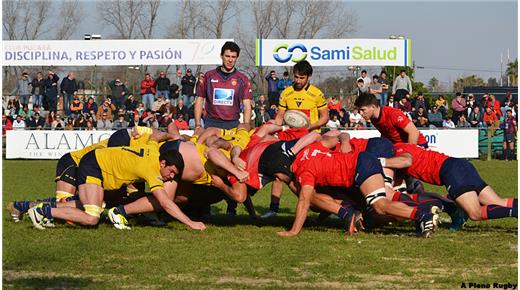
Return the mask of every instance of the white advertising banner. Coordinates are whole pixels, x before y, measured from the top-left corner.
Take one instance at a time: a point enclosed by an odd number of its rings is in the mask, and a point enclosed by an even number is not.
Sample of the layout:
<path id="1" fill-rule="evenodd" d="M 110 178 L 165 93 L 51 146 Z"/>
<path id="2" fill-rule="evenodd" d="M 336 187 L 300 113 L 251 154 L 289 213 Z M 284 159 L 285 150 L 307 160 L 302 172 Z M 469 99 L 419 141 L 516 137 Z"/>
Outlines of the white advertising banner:
<path id="1" fill-rule="evenodd" d="M 462 158 L 479 158 L 479 129 L 450 129 L 448 130 L 420 130 L 428 141 L 429 149 L 443 153 L 453 157 Z M 375 137 L 379 137 L 380 135 L 379 131 L 375 130 L 344 130 L 347 132 L 353 137 L 368 138 Z"/>
<path id="2" fill-rule="evenodd" d="M 176 64 L 183 65 L 209 65 L 222 63 L 220 56 L 220 50 L 223 44 L 231 39 L 191 39 L 187 40 L 167 39 L 142 39 L 138 40 L 55 40 L 3 41 L 2 65 L 7 66 L 80 66 L 103 65 L 172 65 Z"/>
<path id="3" fill-rule="evenodd" d="M 110 137 L 116 131 L 56 131 L 34 130 L 22 130 L 18 131 L 13 130 L 7 131 L 6 142 L 6 159 L 58 159 L 64 154 L 71 151 L 78 150 Z M 462 129 L 458 130 L 420 130 L 429 142 L 430 149 L 444 153 L 450 156 L 462 158 L 478 158 L 479 154 L 478 149 L 479 133 L 478 129 Z M 381 136 L 377 130 L 345 130 L 353 137 L 367 138 Z M 192 130 L 180 131 L 181 134 L 192 135 Z"/>
<path id="4" fill-rule="evenodd" d="M 411 39 L 257 39 L 256 44 L 256 66 L 292 66 L 298 61 L 307 60 L 312 66 L 348 66 L 352 65 L 367 66 L 412 66 L 411 47 Z"/>

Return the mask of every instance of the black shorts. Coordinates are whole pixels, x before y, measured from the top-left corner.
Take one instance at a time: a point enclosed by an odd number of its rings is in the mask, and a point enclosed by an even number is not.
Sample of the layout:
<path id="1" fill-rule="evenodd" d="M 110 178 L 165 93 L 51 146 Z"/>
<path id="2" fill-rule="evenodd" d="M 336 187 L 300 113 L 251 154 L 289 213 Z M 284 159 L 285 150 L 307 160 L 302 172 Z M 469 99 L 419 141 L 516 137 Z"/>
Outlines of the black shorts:
<path id="1" fill-rule="evenodd" d="M 119 129 L 110 136 L 107 146 L 110 147 L 114 147 L 129 146 L 130 144 L 130 139 L 131 141 L 130 135 L 127 129 Z"/>
<path id="2" fill-rule="evenodd" d="M 160 146 L 159 151 L 161 155 L 166 152 L 170 151 L 171 150 L 179 151 L 180 143 L 183 142 L 187 142 L 184 140 L 179 139 L 177 140 L 171 141 L 167 141 L 163 144 Z"/>
<path id="3" fill-rule="evenodd" d="M 380 157 L 385 158 L 389 158 L 394 157 L 394 149 L 393 145 L 391 141 L 383 137 L 377 137 L 375 138 L 370 138 L 367 143 L 366 152 L 372 153 L 375 157 L 380 158 Z"/>
<path id="4" fill-rule="evenodd" d="M 78 169 L 77 180 L 78 178 L 78 186 L 87 183 L 92 183 L 100 185 L 98 186 L 103 186 L 102 183 L 103 180 L 101 168 L 100 168 L 96 158 L 95 151 L 97 150 L 93 150 L 85 155 L 81 160 Z"/>
<path id="5" fill-rule="evenodd" d="M 479 194 L 481 190 L 488 185 L 482 179 L 473 165 L 468 161 L 464 159 L 453 158 L 449 157 L 442 165 L 439 173 L 441 181 L 446 187 L 448 192 L 448 198 L 454 200 L 466 192 L 475 191 Z"/>
<path id="6" fill-rule="evenodd" d="M 366 179 L 367 179 L 373 175 L 380 174 L 383 176 L 383 169 L 380 162 L 372 153 L 367 152 L 363 152 L 358 154 L 355 176 L 355 185 L 359 186 L 364 183 Z"/>
<path id="7" fill-rule="evenodd" d="M 55 182 L 62 181 L 77 187 L 77 170 L 78 168 L 74 160 L 68 152 L 60 158 L 57 164 Z"/>
<path id="8" fill-rule="evenodd" d="M 264 151 L 261 156 L 259 160 L 258 169 L 258 173 L 269 178 L 274 179 L 275 173 L 280 173 L 284 174 L 288 176 L 292 179 L 291 166 L 294 160 L 294 157 L 289 157 L 283 153 L 283 147 L 287 150 L 291 148 L 296 144 L 299 139 L 295 139 L 290 141 L 279 141 L 268 146 Z"/>
<path id="9" fill-rule="evenodd" d="M 516 137 L 514 133 L 504 133 L 504 141 L 502 142 L 509 143 L 515 143 L 516 139 Z"/>

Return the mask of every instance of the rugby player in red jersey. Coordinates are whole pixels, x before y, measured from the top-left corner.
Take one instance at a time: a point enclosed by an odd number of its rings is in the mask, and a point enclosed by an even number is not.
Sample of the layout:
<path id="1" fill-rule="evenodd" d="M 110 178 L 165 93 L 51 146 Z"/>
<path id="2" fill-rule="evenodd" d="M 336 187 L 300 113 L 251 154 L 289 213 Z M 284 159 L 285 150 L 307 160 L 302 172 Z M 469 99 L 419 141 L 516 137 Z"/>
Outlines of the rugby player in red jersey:
<path id="1" fill-rule="evenodd" d="M 394 145 L 396 156 L 405 157 L 405 162 L 402 157 L 398 160 L 387 159 L 385 162 L 387 166 L 398 169 L 403 169 L 405 173 L 413 177 L 434 185 L 442 185 L 446 186 L 448 193 L 448 198 L 455 201 L 466 213 L 470 219 L 475 221 L 511 217 L 517 217 L 518 213 L 517 202 L 517 198 L 501 198 L 497 194 L 480 176 L 474 166 L 468 161 L 464 159 L 454 158 L 438 152 L 425 149 L 413 144 L 409 144 L 400 143 Z"/>
<path id="2" fill-rule="evenodd" d="M 381 164 L 379 160 L 370 153 L 366 152 L 359 153 L 355 152 L 348 153 L 334 152 L 330 150 L 330 145 L 325 146 L 322 142 L 317 142 L 308 146 L 297 155 L 291 169 L 295 176 L 299 192 L 299 197 L 294 224 L 289 231 L 279 232 L 279 236 L 295 236 L 301 231 L 316 187 L 327 186 L 349 188 L 355 185 L 359 186 L 361 192 L 365 198 L 367 206 L 380 215 L 389 215 L 399 218 L 410 219 L 416 221 L 418 233 L 425 237 L 429 237 L 434 230 L 438 217 L 436 209 L 425 211 L 419 208 L 410 207 L 400 202 L 393 202 L 387 199 Z"/>

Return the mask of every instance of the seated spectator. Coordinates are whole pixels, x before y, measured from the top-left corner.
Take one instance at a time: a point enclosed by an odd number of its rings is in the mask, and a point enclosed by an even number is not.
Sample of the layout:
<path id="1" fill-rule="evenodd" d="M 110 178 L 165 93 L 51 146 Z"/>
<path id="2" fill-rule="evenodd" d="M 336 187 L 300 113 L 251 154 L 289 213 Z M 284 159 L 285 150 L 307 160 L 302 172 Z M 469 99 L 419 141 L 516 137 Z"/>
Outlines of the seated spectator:
<path id="1" fill-rule="evenodd" d="M 83 102 L 82 104 L 78 97 L 76 94 L 73 98 L 73 101 L 70 103 L 69 108 L 70 111 L 72 116 L 75 117 L 83 112 Z"/>
<path id="2" fill-rule="evenodd" d="M 402 97 L 404 98 L 401 98 L 397 105 L 397 108 L 404 112 L 411 112 L 411 104 L 408 99 L 407 97 Z"/>
<path id="3" fill-rule="evenodd" d="M 97 112 L 98 108 L 98 106 L 95 100 L 94 96 L 90 96 L 86 102 L 84 103 L 83 108 L 83 113 Z"/>
<path id="4" fill-rule="evenodd" d="M 443 119 L 447 114 L 448 110 L 448 105 L 446 100 L 444 96 L 443 95 L 439 95 L 438 99 L 435 102 L 436 107 L 437 105 L 438 110 L 443 115 Z"/>
<path id="5" fill-rule="evenodd" d="M 489 107 L 495 113 L 499 119 L 502 117 L 502 113 L 500 109 L 500 105 L 499 101 L 496 100 L 494 95 L 489 95 L 489 97 L 488 98 L 484 100 L 484 104 L 485 108 Z"/>
<path id="6" fill-rule="evenodd" d="M 67 120 L 66 124 L 65 125 L 64 130 L 72 130 L 74 129 L 74 125 L 73 123 L 74 119 L 72 117 L 68 117 Z"/>
<path id="7" fill-rule="evenodd" d="M 470 128 L 471 126 L 471 125 L 466 119 L 464 114 L 463 114 L 459 116 L 459 118 L 458 122 L 456 126 L 458 128 Z"/>
<path id="8" fill-rule="evenodd" d="M 167 128 L 169 124 L 170 124 L 173 122 L 173 118 L 174 114 L 170 112 L 166 112 L 158 118 L 159 127 L 162 128 Z M 179 100 L 181 100 L 180 98 Z M 173 107 L 172 105 L 171 107 Z"/>
<path id="9" fill-rule="evenodd" d="M 364 118 L 359 113 L 357 108 L 354 108 L 352 113 L 350 114 L 349 119 L 350 123 L 349 121 L 351 127 L 355 127 L 358 124 L 363 124 L 364 122 Z"/>
<path id="10" fill-rule="evenodd" d="M 124 129 L 128 127 L 128 123 L 125 119 L 125 115 L 124 113 L 120 113 L 119 112 L 118 117 L 113 123 L 112 128 L 114 130 Z"/>
<path id="11" fill-rule="evenodd" d="M 142 120 L 146 127 L 158 129 L 159 128 L 159 124 L 157 120 L 156 114 L 154 113 L 148 113 L 146 117 Z"/>
<path id="12" fill-rule="evenodd" d="M 80 114 L 77 118 L 74 119 L 73 123 L 73 127 L 77 130 L 82 130 L 86 128 L 86 126 L 87 120 L 86 120 L 84 115 Z"/>
<path id="13" fill-rule="evenodd" d="M 266 100 L 265 95 L 260 95 L 258 99 L 255 104 L 256 108 L 260 109 L 263 105 L 264 108 L 270 108 L 268 100 Z"/>
<path id="14" fill-rule="evenodd" d="M 337 97 L 338 96 L 333 96 L 329 102 L 328 102 L 327 106 L 329 110 L 329 114 L 332 116 L 333 115 L 339 115 L 339 111 L 341 110 L 341 105 Z"/>
<path id="15" fill-rule="evenodd" d="M 469 116 L 468 120 L 472 128 L 473 127 L 480 127 L 483 125 L 482 122 L 483 116 L 479 106 L 475 106 L 472 110 L 471 114 Z"/>
<path id="16" fill-rule="evenodd" d="M 39 113 L 35 113 L 29 120 L 27 124 L 27 128 L 32 129 L 37 129 L 41 130 L 45 126 L 45 122 L 43 118 L 41 118 Z"/>
<path id="17" fill-rule="evenodd" d="M 261 126 L 270 120 L 272 120 L 271 119 L 264 106 L 260 106 L 259 111 L 255 119 L 255 127 L 259 127 Z"/>
<path id="18" fill-rule="evenodd" d="M 56 112 L 51 110 L 45 119 L 44 129 L 50 129 L 52 128 L 52 124 L 56 118 Z"/>
<path id="19" fill-rule="evenodd" d="M 51 129 L 54 130 L 63 130 L 65 127 L 65 122 L 62 120 L 60 115 L 58 114 L 56 114 L 56 118 L 55 119 L 51 124 Z"/>
<path id="20" fill-rule="evenodd" d="M 443 124 L 443 128 L 450 129 L 451 129 L 455 128 L 455 124 L 453 123 L 452 119 L 447 116 L 444 119 Z"/>
<path id="21" fill-rule="evenodd" d="M 388 103 L 386 105 L 390 107 L 397 108 L 397 104 L 399 104 L 395 101 L 395 97 L 394 95 L 390 95 L 388 99 Z"/>
<path id="22" fill-rule="evenodd" d="M 468 94 L 468 98 L 466 102 L 467 106 L 467 113 L 466 111 L 465 115 L 468 116 L 472 113 L 473 108 L 476 104 L 476 102 L 473 94 Z"/>
<path id="23" fill-rule="evenodd" d="M 338 120 L 340 121 L 341 128 L 342 127 L 346 128 L 351 126 L 349 126 L 349 114 L 343 107 L 339 112 L 339 116 Z"/>
<path id="24" fill-rule="evenodd" d="M 13 130 L 24 130 L 26 126 L 26 124 L 24 120 L 23 120 L 21 115 L 17 115 L 12 125 Z"/>
<path id="25" fill-rule="evenodd" d="M 102 112 L 101 118 L 98 118 L 96 127 L 97 127 L 98 130 L 111 130 L 113 125 L 112 126 L 112 122 L 108 117 L 108 112 L 104 112 L 103 114 Z"/>
<path id="26" fill-rule="evenodd" d="M 277 105 L 272 104 L 274 105 L 271 105 L 269 109 L 268 108 L 267 112 L 272 120 L 273 119 L 274 119 L 277 113 L 278 109 L 276 106 Z"/>
<path id="27" fill-rule="evenodd" d="M 424 107 L 420 106 L 416 111 L 412 113 L 412 120 L 415 126 L 418 127 L 427 127 L 429 124 L 428 119 L 426 116 L 425 110 Z"/>
<path id="28" fill-rule="evenodd" d="M 161 95 L 160 95 L 156 98 L 158 99 L 154 101 L 151 108 L 152 112 L 159 112 L 162 106 L 170 103 L 166 100 L 165 101 L 165 97 Z"/>
<path id="29" fill-rule="evenodd" d="M 86 126 L 85 130 L 90 131 L 94 131 L 97 129 L 94 127 L 94 123 L 92 121 L 88 120 Z"/>
<path id="30" fill-rule="evenodd" d="M 146 126 L 142 121 L 142 120 L 139 115 L 140 114 L 134 114 L 131 119 L 128 126 L 130 128 L 132 128 L 136 126 Z"/>
<path id="31" fill-rule="evenodd" d="M 411 105 L 412 107 L 412 111 L 416 111 L 420 108 L 418 107 L 423 107 L 424 109 L 424 111 L 428 112 L 430 108 L 429 103 L 426 101 L 424 96 L 422 92 L 420 92 L 416 98 L 412 101 Z"/>
<path id="32" fill-rule="evenodd" d="M 338 119 L 338 115 L 336 114 L 330 114 L 330 116 L 329 120 L 326 125 L 327 128 L 336 129 L 340 127 L 341 125 L 339 120 Z"/>
<path id="33" fill-rule="evenodd" d="M 142 116 L 146 110 L 144 105 L 143 103 L 139 103 L 137 108 L 136 110 L 139 115 Z"/>
<path id="34" fill-rule="evenodd" d="M 184 119 L 184 115 L 179 113 L 174 123 L 180 131 L 181 130 L 189 130 L 189 128 L 188 124 Z"/>
<path id="35" fill-rule="evenodd" d="M 430 113 L 428 113 L 428 119 L 431 125 L 433 125 L 436 127 L 442 127 L 443 123 L 443 117 L 441 113 L 440 111 L 439 113 L 437 106 L 433 106 Z"/>
<path id="36" fill-rule="evenodd" d="M 99 120 L 101 120 L 103 115 L 107 115 L 106 116 L 108 120 L 112 120 L 113 118 L 113 112 L 116 111 L 116 107 L 112 104 L 110 98 L 108 98 L 102 103 L 101 107 L 100 105 L 96 114 L 96 118 Z"/>
<path id="37" fill-rule="evenodd" d="M 132 94 L 130 94 L 125 102 L 125 108 L 128 115 L 131 111 L 132 115 L 133 113 L 139 106 L 139 102 L 136 100 L 134 95 Z M 144 105 L 143 103 L 143 107 L 144 109 Z"/>
<path id="38" fill-rule="evenodd" d="M 182 114 L 184 119 L 184 120 L 188 120 L 188 109 L 185 104 L 183 99 L 179 99 L 174 111 L 173 110 L 169 113 L 171 113 L 174 115 Z"/>
<path id="39" fill-rule="evenodd" d="M 496 125 L 499 121 L 499 119 L 496 112 L 490 107 L 489 106 L 485 108 L 485 112 L 483 115 L 482 120 L 484 124 L 488 127 L 491 127 Z"/>
<path id="40" fill-rule="evenodd" d="M 8 118 L 6 114 L 3 114 L 2 119 L 2 129 L 3 127 L 2 134 L 4 135 L 7 133 L 5 132 L 13 129 L 12 125 L 12 121 Z"/>

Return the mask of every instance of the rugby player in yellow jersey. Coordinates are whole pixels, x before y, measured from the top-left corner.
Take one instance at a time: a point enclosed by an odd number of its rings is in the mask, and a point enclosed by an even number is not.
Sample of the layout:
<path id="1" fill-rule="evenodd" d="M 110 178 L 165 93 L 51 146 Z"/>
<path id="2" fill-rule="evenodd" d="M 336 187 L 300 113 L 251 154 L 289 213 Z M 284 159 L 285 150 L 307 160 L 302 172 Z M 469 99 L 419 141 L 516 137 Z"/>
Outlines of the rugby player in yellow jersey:
<path id="1" fill-rule="evenodd" d="M 282 125 L 284 115 L 287 110 L 297 110 L 306 114 L 310 120 L 309 130 L 315 130 L 317 131 L 329 121 L 329 114 L 326 101 L 322 92 L 316 87 L 310 84 L 310 80 L 312 76 L 313 69 L 309 62 L 304 60 L 295 64 L 293 68 L 293 76 L 294 80 L 293 85 L 283 90 L 280 96 L 280 100 L 277 114 L 275 118 L 275 124 Z M 279 208 L 279 203 L 282 193 L 283 183 L 275 180 L 272 184 L 270 210 L 263 215 L 262 218 L 268 218 L 276 215 Z"/>
<path id="2" fill-rule="evenodd" d="M 106 148 L 89 152 L 81 160 L 78 170 L 78 190 L 79 200 L 83 210 L 75 207 L 53 207 L 49 204 L 41 203 L 37 206 L 31 208 L 28 213 L 34 226 L 39 229 L 45 229 L 45 223 L 49 220 L 58 219 L 67 220 L 84 225 L 96 225 L 99 221 L 103 208 L 104 190 L 115 190 L 132 183 L 142 181 L 147 182 L 151 191 L 161 207 L 170 215 L 193 229 L 204 230 L 206 225 L 199 222 L 195 222 L 188 218 L 168 196 L 163 183 L 180 179 L 184 166 L 184 160 L 178 151 L 172 150 L 159 154 L 159 144 L 151 139 L 148 145 Z"/>

